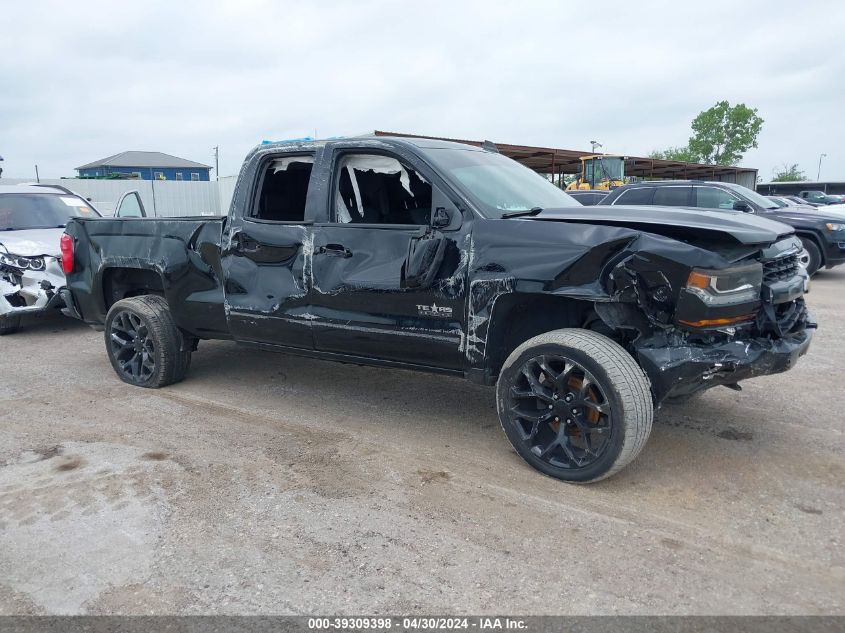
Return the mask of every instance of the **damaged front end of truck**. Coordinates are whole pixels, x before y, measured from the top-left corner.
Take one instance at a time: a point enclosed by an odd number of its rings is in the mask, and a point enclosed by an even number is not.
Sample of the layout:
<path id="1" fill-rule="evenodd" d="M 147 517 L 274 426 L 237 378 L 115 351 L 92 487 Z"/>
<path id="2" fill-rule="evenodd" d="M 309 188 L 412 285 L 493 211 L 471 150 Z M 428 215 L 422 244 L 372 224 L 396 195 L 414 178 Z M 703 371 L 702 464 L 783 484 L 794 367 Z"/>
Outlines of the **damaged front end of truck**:
<path id="1" fill-rule="evenodd" d="M 790 369 L 809 347 L 815 323 L 808 312 L 803 296 L 807 275 L 797 263 L 802 244 L 796 238 L 786 238 L 725 268 L 705 268 L 694 266 L 673 284 L 653 266 L 653 259 L 644 253 L 633 257 L 613 270 L 611 302 L 596 304 L 597 312 L 605 323 L 614 328 L 634 330 L 635 336 L 629 342 L 630 349 L 650 379 L 656 402 L 687 399 L 698 392 L 721 385 L 739 390 L 739 382 L 752 377 L 779 373 Z M 631 310 L 619 310 L 619 306 L 629 306 Z M 643 318 L 632 316 L 635 309 Z"/>
<path id="2" fill-rule="evenodd" d="M 535 239 L 531 258 L 513 264 L 507 260 L 505 241 L 483 235 L 487 248 L 476 249 L 472 288 L 500 288 L 499 294 L 537 294 L 565 298 L 577 307 L 570 309 L 569 324 L 596 330 L 621 344 L 634 357 L 651 381 L 654 404 L 683 400 L 703 390 L 722 385 L 737 389 L 740 380 L 787 371 L 808 350 L 815 325 L 802 298 L 808 278 L 798 261 L 802 243 L 785 226 L 761 220 L 758 228 L 718 226 L 720 218 L 702 218 L 700 213 L 670 224 L 664 211 L 613 208 L 614 217 L 593 206 L 589 220 L 578 212 L 551 212 L 512 224 L 507 234 L 507 242 Z M 494 313 L 496 297 L 470 292 L 470 316 Z M 512 278 L 509 284 L 498 283 L 485 277 Z M 470 338 L 485 340 L 486 336 L 470 331 Z M 496 357 L 496 350 L 486 349 L 486 358 Z"/>

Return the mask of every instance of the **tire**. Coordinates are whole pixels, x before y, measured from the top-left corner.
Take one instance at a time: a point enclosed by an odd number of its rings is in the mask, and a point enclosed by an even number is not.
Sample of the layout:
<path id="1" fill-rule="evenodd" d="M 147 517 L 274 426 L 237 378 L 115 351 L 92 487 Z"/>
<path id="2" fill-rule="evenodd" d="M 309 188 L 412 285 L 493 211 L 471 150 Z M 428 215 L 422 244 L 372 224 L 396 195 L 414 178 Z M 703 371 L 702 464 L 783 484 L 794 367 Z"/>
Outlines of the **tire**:
<path id="1" fill-rule="evenodd" d="M 13 333 L 17 332 L 20 326 L 21 316 L 19 315 L 5 316 L 0 317 L 0 336 L 13 334 Z"/>
<path id="2" fill-rule="evenodd" d="M 819 248 L 811 238 L 800 237 L 805 252 L 799 254 L 799 264 L 804 267 L 808 275 L 812 276 L 818 271 L 822 264 L 822 256 Z"/>
<path id="3" fill-rule="evenodd" d="M 159 388 L 182 380 L 189 369 L 192 351 L 184 349 L 184 337 L 174 322 L 165 298 L 152 295 L 145 295 L 121 300 L 112 305 L 106 317 L 104 336 L 108 356 L 117 375 L 126 383 L 145 388 Z"/>
<path id="4" fill-rule="evenodd" d="M 613 475 L 632 461 L 642 449 L 651 431 L 654 411 L 649 379 L 631 356 L 620 345 L 600 334 L 582 329 L 561 329 L 536 336 L 516 348 L 505 361 L 497 381 L 497 407 L 502 428 L 515 450 L 527 463 L 546 475 L 574 483 L 594 482 Z"/>

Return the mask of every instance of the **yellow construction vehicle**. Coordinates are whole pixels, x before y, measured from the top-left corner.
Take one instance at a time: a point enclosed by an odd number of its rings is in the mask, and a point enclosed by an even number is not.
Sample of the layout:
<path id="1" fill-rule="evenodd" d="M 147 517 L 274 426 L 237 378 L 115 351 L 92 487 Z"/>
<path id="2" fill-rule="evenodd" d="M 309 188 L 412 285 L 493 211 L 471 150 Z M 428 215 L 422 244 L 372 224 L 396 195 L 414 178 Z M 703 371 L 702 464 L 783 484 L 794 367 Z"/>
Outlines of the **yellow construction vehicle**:
<path id="1" fill-rule="evenodd" d="M 589 155 L 580 157 L 581 166 L 575 181 L 567 186 L 566 190 L 608 190 L 625 184 L 625 161 L 626 157 L 610 155 Z"/>

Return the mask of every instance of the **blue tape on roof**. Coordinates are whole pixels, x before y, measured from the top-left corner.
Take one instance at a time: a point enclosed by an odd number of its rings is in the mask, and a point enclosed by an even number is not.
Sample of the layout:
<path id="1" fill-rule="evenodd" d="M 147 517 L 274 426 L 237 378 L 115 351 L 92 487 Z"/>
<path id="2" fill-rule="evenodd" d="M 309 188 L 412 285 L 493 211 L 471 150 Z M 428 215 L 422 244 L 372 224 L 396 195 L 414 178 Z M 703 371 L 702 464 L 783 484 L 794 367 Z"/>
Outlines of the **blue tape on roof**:
<path id="1" fill-rule="evenodd" d="M 262 140 L 261 143 L 262 145 L 269 144 L 275 144 L 296 143 L 314 141 L 315 139 L 311 136 L 293 139 L 287 139 L 279 141 Z"/>

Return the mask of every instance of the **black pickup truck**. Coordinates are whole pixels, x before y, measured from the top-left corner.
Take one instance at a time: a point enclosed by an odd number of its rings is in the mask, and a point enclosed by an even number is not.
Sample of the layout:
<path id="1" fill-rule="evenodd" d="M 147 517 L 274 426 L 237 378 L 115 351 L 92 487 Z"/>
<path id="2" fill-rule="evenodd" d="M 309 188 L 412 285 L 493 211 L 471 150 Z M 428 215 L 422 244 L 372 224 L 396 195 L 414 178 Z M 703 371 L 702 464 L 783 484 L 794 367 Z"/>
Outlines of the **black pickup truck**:
<path id="1" fill-rule="evenodd" d="M 78 219 L 70 222 L 62 241 L 66 312 L 104 330 L 107 353 L 119 378 L 133 385 L 156 388 L 183 379 L 200 339 L 231 339 L 247 345 L 345 362 L 440 372 L 494 386 L 501 425 L 519 455 L 542 472 L 567 481 L 591 482 L 617 472 L 638 454 L 649 435 L 655 408 L 668 399 L 682 399 L 719 384 L 738 389 L 739 380 L 788 370 L 808 348 L 814 326 L 802 300 L 806 276 L 796 260 L 802 246 L 786 225 L 743 214 L 639 207 L 581 207 L 548 180 L 491 149 L 431 140 L 390 138 L 357 138 L 320 142 L 264 144 L 251 152 L 243 165 L 227 218 Z"/>

